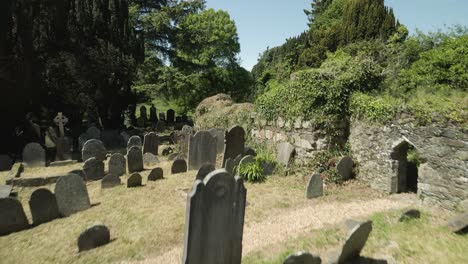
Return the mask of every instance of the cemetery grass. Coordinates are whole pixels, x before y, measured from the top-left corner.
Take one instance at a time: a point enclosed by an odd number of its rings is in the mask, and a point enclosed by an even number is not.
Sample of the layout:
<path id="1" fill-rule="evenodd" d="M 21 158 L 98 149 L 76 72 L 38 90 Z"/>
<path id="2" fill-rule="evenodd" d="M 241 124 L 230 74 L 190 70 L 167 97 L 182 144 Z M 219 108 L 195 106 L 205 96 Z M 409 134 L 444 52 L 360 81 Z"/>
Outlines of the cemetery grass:
<path id="1" fill-rule="evenodd" d="M 376 260 L 394 260 L 398 263 L 464 263 L 468 257 L 468 237 L 451 233 L 444 225 L 454 213 L 433 208 L 425 208 L 422 212 L 421 219 L 403 222 L 398 222 L 403 210 L 392 210 L 373 214 L 370 218 L 373 222 L 373 230 L 360 256 Z M 284 242 L 266 246 L 259 250 L 253 252 L 244 257 L 242 263 L 249 264 L 281 264 L 288 255 L 300 251 L 306 251 L 322 257 L 322 261 L 326 260 L 328 255 L 344 243 L 347 233 L 344 224 L 340 226 L 331 226 L 321 229 L 312 229 L 299 237 Z"/>

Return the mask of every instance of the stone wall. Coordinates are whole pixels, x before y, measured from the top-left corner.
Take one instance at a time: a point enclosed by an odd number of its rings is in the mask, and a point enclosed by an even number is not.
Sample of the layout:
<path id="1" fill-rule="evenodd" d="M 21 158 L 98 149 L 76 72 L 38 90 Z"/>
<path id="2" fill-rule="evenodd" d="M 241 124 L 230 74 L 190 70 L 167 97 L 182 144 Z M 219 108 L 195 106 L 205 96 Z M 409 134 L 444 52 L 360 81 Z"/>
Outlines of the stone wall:
<path id="1" fill-rule="evenodd" d="M 292 122 L 279 118 L 275 121 L 267 121 L 258 117 L 254 114 L 252 118 L 253 120 L 253 128 L 251 131 L 251 138 L 259 142 L 263 142 L 273 146 L 275 148 L 279 143 L 288 142 L 295 146 L 295 157 L 296 161 L 304 162 L 311 158 L 316 154 L 330 148 L 336 144 L 341 145 L 345 144 L 347 127 L 345 122 L 337 127 L 335 135 L 331 135 L 323 129 L 315 127 L 313 123 L 309 121 L 303 121 L 300 117 L 293 122 Z"/>
<path id="2" fill-rule="evenodd" d="M 463 200 L 468 199 L 468 130 L 457 126 L 444 124 L 431 124 L 424 126 L 417 126 L 415 120 L 409 117 L 401 117 L 395 121 L 386 125 L 369 123 L 355 120 L 351 121 L 349 141 L 351 146 L 353 157 L 359 166 L 358 179 L 368 183 L 372 188 L 389 193 L 398 192 L 400 167 L 404 162 L 394 154 L 402 145 L 407 144 L 415 147 L 422 162 L 418 168 L 417 193 L 424 202 L 440 205 L 445 208 L 450 209 L 457 208 Z"/>

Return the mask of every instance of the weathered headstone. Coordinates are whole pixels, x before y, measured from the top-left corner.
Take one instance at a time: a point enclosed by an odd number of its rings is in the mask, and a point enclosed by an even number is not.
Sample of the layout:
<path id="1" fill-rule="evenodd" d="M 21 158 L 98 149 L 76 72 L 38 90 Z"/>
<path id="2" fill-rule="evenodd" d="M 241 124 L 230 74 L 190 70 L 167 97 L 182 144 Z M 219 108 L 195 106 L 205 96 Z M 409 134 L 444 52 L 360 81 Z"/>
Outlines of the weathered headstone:
<path id="1" fill-rule="evenodd" d="M 167 123 L 171 124 L 175 122 L 175 111 L 173 109 L 169 109 L 168 111 L 167 109 L 166 115 L 166 119 Z"/>
<path id="2" fill-rule="evenodd" d="M 46 163 L 46 154 L 44 148 L 38 143 L 33 142 L 26 145 L 23 150 L 23 163 L 30 167 L 45 167 Z"/>
<path id="3" fill-rule="evenodd" d="M 65 132 L 64 127 L 68 122 L 68 118 L 61 113 L 63 112 L 59 112 L 55 118 L 54 118 L 53 122 L 59 127 L 60 136 L 62 139 L 65 135 L 64 130 Z"/>
<path id="4" fill-rule="evenodd" d="M 133 146 L 128 150 L 127 155 L 127 163 L 128 171 L 129 173 L 138 172 L 142 171 L 144 169 L 143 162 L 143 157 L 142 153 L 141 148 L 137 147 L 138 146 Z"/>
<path id="5" fill-rule="evenodd" d="M 142 146 L 142 142 L 140 137 L 135 135 L 135 136 L 130 137 L 127 144 L 127 149 L 129 149 L 134 146 L 141 148 Z"/>
<path id="6" fill-rule="evenodd" d="M 112 174 L 107 174 L 101 181 L 101 189 L 112 188 L 120 185 L 121 184 L 121 180 L 119 176 Z"/>
<path id="7" fill-rule="evenodd" d="M 148 176 L 148 181 L 154 181 L 162 179 L 164 179 L 163 174 L 163 169 L 159 167 L 157 167 L 152 170 Z"/>
<path id="8" fill-rule="evenodd" d="M 421 214 L 419 210 L 415 209 L 408 209 L 404 211 L 399 220 L 400 222 L 407 221 L 414 219 L 416 219 L 420 218 Z"/>
<path id="9" fill-rule="evenodd" d="M 370 234 L 372 230 L 372 221 L 368 221 L 366 222 L 357 224 L 349 233 L 347 238 L 343 246 L 340 251 L 332 255 L 329 259 L 328 263 L 339 264 L 344 263 L 348 263 L 357 258 L 365 245 Z"/>
<path id="10" fill-rule="evenodd" d="M 207 175 L 203 181 L 196 180 L 187 198 L 183 263 L 188 264 L 199 263 L 208 264 L 231 263 L 241 263 L 242 253 L 242 244 L 244 217 L 246 201 L 246 191 L 241 177 L 234 177 L 225 170 L 221 169 L 212 172 Z"/>
<path id="11" fill-rule="evenodd" d="M 29 204 L 32 216 L 33 221 L 33 225 L 37 225 L 48 222 L 60 217 L 60 215 L 55 195 L 49 190 L 44 188 L 42 188 L 34 191 L 30 197 Z"/>
<path id="12" fill-rule="evenodd" d="M 59 211 L 62 216 L 68 216 L 74 213 L 85 210 L 90 208 L 90 202 L 86 185 L 81 177 L 75 174 L 68 174 L 68 175 L 60 177 L 57 181 L 55 188 L 55 194 Z"/>
<path id="13" fill-rule="evenodd" d="M 104 165 L 103 161 L 101 161 L 93 157 L 85 161 L 83 165 L 83 170 L 85 177 L 86 180 L 92 180 L 90 181 L 101 180 L 104 176 Z"/>
<path id="14" fill-rule="evenodd" d="M 194 136 L 190 136 L 189 140 L 188 163 L 188 168 L 191 170 L 197 170 L 204 164 L 208 163 L 212 164 L 216 164 L 217 146 L 217 141 L 216 137 L 213 137 L 211 133 L 207 131 L 198 131 Z"/>
<path id="15" fill-rule="evenodd" d="M 323 196 L 323 182 L 321 177 L 320 174 L 315 174 L 311 176 L 308 182 L 306 190 L 306 197 L 307 199 L 311 199 Z"/>
<path id="16" fill-rule="evenodd" d="M 150 120 L 152 123 L 156 123 L 158 121 L 157 114 L 157 110 L 154 105 L 151 105 L 150 110 Z"/>
<path id="17" fill-rule="evenodd" d="M 158 149 L 160 140 L 158 135 L 156 133 L 152 132 L 150 133 L 149 133 L 144 136 L 143 153 L 151 153 L 155 155 L 158 155 Z"/>
<path id="18" fill-rule="evenodd" d="M 243 128 L 239 126 L 234 126 L 226 133 L 225 140 L 225 146 L 223 160 L 222 165 L 224 166 L 228 158 L 234 159 L 239 155 L 243 155 L 245 146 L 245 132 Z"/>
<path id="19" fill-rule="evenodd" d="M 97 128 L 94 126 L 92 126 L 87 129 L 86 134 L 88 135 L 89 139 L 95 139 L 100 140 L 101 136 L 101 131 Z"/>
<path id="20" fill-rule="evenodd" d="M 346 156 L 346 157 L 341 158 L 336 167 L 338 173 L 342 178 L 343 180 L 347 180 L 351 178 L 352 174 L 353 167 L 354 163 L 351 158 Z"/>
<path id="21" fill-rule="evenodd" d="M 110 233 L 109 229 L 105 226 L 101 224 L 99 224 L 88 228 L 82 233 L 80 235 L 78 239 L 78 246 L 79 252 L 88 250 L 93 249 L 106 244 L 110 242 Z"/>
<path id="22" fill-rule="evenodd" d="M 240 162 L 243 156 L 240 154 L 234 159 L 229 158 L 226 162 L 225 167 L 225 168 L 230 174 L 235 175 L 236 173 L 236 169 Z"/>
<path id="23" fill-rule="evenodd" d="M 157 165 L 159 163 L 159 159 L 154 154 L 150 153 L 147 153 L 143 154 L 143 160 L 144 166 L 149 167 Z"/>
<path id="24" fill-rule="evenodd" d="M 146 121 L 148 120 L 144 117 L 141 116 L 136 119 L 136 123 L 137 127 L 138 127 L 142 128 L 146 126 Z"/>
<path id="25" fill-rule="evenodd" d="M 464 213 L 450 220 L 447 225 L 450 230 L 451 231 L 458 234 L 464 234 L 468 233 L 468 213 Z"/>
<path id="26" fill-rule="evenodd" d="M 79 151 L 82 151 L 84 145 L 89 139 L 90 141 L 89 135 L 85 133 L 83 133 L 79 135 L 78 140 Z"/>
<path id="27" fill-rule="evenodd" d="M 9 155 L 0 155 L 0 171 L 6 171 L 10 170 L 13 164 L 13 161 Z"/>
<path id="28" fill-rule="evenodd" d="M 117 176 L 121 176 L 125 174 L 126 172 L 126 160 L 125 156 L 119 153 L 115 153 L 111 155 L 111 156 L 108 163 L 108 169 L 109 173 Z"/>
<path id="29" fill-rule="evenodd" d="M 198 171 L 196 176 L 196 180 L 200 180 L 203 181 L 206 176 L 211 172 L 215 170 L 215 166 L 213 164 L 207 163 L 209 164 L 203 164 L 199 170 Z"/>
<path id="30" fill-rule="evenodd" d="M 171 173 L 174 174 L 182 173 L 187 172 L 187 164 L 185 160 L 181 159 L 178 159 L 174 161 L 171 167 Z"/>
<path id="31" fill-rule="evenodd" d="M 10 196 L 12 190 L 12 186 L 10 185 L 0 185 L 0 198 L 5 198 Z"/>
<path id="32" fill-rule="evenodd" d="M 98 160 L 103 161 L 105 160 L 107 151 L 103 144 L 100 140 L 94 139 L 89 139 L 84 145 L 82 151 L 82 160 L 85 161 L 89 159 L 90 158 L 94 157 Z"/>
<path id="33" fill-rule="evenodd" d="M 179 138 L 179 142 L 180 148 L 181 153 L 186 154 L 188 153 L 188 147 L 190 136 L 193 135 L 194 132 L 193 127 L 186 125 L 185 124 L 182 128 Z"/>
<path id="34" fill-rule="evenodd" d="M 72 145 L 73 143 L 71 138 L 65 137 L 61 137 L 63 138 L 58 138 L 56 142 L 56 158 L 55 156 L 56 161 L 60 161 L 69 160 L 72 158 Z"/>
<path id="35" fill-rule="evenodd" d="M 70 174 L 75 174 L 79 176 L 84 180 L 82 181 L 86 181 L 86 177 L 83 171 L 84 170 L 76 169 L 78 170 L 73 170 L 67 173 Z"/>
<path id="36" fill-rule="evenodd" d="M 6 198 L 0 198 L 0 236 L 23 230 L 28 228 L 29 224 L 22 206 L 21 202 L 14 198 L 8 197 Z"/>
<path id="37" fill-rule="evenodd" d="M 132 173 L 127 180 L 127 187 L 129 188 L 133 187 L 137 187 L 142 186 L 142 178 L 140 174 L 138 173 Z"/>
<path id="38" fill-rule="evenodd" d="M 212 136 L 216 137 L 217 143 L 217 153 L 219 154 L 223 153 L 224 149 L 224 145 L 225 145 L 224 141 L 225 131 L 222 129 L 213 128 L 213 129 L 208 130 L 212 135 Z"/>
<path id="39" fill-rule="evenodd" d="M 295 149 L 293 145 L 292 145 L 288 142 L 282 142 L 278 147 L 277 161 L 282 164 L 286 166 L 289 166 L 289 162 L 291 159 L 295 151 Z"/>
<path id="40" fill-rule="evenodd" d="M 297 253 L 289 255 L 285 260 L 283 263 L 284 264 L 321 264 L 321 258 L 318 256 L 314 256 L 311 254 L 307 252 L 297 252 Z"/>
<path id="41" fill-rule="evenodd" d="M 146 119 L 148 118 L 147 113 L 147 111 L 146 106 L 142 105 L 140 108 L 140 117 L 142 117 Z"/>

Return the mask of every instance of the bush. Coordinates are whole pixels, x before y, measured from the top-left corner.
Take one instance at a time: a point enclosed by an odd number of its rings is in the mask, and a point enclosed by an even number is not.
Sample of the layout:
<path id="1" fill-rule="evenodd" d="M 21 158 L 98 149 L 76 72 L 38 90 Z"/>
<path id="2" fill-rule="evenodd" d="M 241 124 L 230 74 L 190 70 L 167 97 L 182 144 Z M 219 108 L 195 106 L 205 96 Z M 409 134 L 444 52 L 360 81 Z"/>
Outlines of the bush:
<path id="1" fill-rule="evenodd" d="M 399 107 L 401 107 L 402 101 L 398 99 L 388 96 L 379 96 L 377 97 L 362 93 L 356 93 L 352 95 L 350 105 L 350 111 L 353 117 L 362 118 L 372 121 L 383 122 L 387 121 L 392 120 L 395 116 Z"/>
<path id="2" fill-rule="evenodd" d="M 248 182 L 257 183 L 264 182 L 266 178 L 264 174 L 263 175 L 263 170 L 259 162 L 251 162 L 253 163 L 249 163 L 237 166 L 238 175 L 240 175 L 244 180 Z"/>

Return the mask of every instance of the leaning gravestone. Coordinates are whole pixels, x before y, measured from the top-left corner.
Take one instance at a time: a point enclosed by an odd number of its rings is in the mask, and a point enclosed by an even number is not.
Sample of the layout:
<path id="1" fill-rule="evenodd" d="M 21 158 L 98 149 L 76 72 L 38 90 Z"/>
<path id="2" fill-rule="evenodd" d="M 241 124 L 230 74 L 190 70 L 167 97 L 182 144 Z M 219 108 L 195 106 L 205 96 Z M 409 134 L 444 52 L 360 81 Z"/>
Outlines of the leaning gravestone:
<path id="1" fill-rule="evenodd" d="M 10 170 L 13 164 L 13 161 L 9 155 L 0 155 L 0 171 L 6 171 Z"/>
<path id="2" fill-rule="evenodd" d="M 99 224 L 88 228 L 82 233 L 80 235 L 78 239 L 78 246 L 79 252 L 89 250 L 106 244 L 110 242 L 110 233 L 109 229 L 105 226 L 101 224 Z"/>
<path id="3" fill-rule="evenodd" d="M 158 155 L 158 149 L 160 140 L 158 135 L 156 133 L 152 132 L 150 133 L 149 133 L 144 136 L 143 153 L 151 153 L 155 155 Z"/>
<path id="4" fill-rule="evenodd" d="M 137 187 L 142 186 L 142 178 L 140 174 L 138 173 L 132 173 L 127 180 L 127 187 L 129 188 L 133 187 Z"/>
<path id="5" fill-rule="evenodd" d="M 174 174 L 182 173 L 187 172 L 187 164 L 185 160 L 181 159 L 178 159 L 174 161 L 171 167 L 171 173 Z"/>
<path id="6" fill-rule="evenodd" d="M 23 150 L 23 163 L 30 167 L 45 167 L 46 163 L 46 154 L 44 149 L 40 144 L 36 143 L 33 142 L 26 145 Z"/>
<path id="7" fill-rule="evenodd" d="M 104 176 L 104 165 L 103 161 L 101 161 L 93 157 L 85 161 L 83 166 L 83 170 L 85 177 L 86 180 L 92 180 L 90 181 L 101 180 Z"/>
<path id="8" fill-rule="evenodd" d="M 215 168 L 213 164 L 204 164 L 198 171 L 196 176 L 196 180 L 200 180 L 203 181 L 206 176 L 211 172 L 215 170 Z"/>
<path id="9" fill-rule="evenodd" d="M 350 231 L 346 240 L 341 250 L 337 253 L 331 256 L 328 263 L 339 264 L 344 263 L 348 263 L 359 257 L 360 253 L 365 245 L 370 234 L 372 230 L 372 221 L 368 221 L 363 223 L 359 223 Z"/>
<path id="10" fill-rule="evenodd" d="M 107 151 L 103 144 L 100 140 L 95 139 L 91 139 L 86 142 L 83 147 L 82 152 L 82 161 L 86 161 L 90 158 L 95 157 L 97 160 L 104 161 L 106 156 Z"/>
<path id="11" fill-rule="evenodd" d="M 282 142 L 278 147 L 277 161 L 282 164 L 286 166 L 289 166 L 289 162 L 295 151 L 295 149 L 293 145 L 292 145 L 288 142 Z"/>
<path id="12" fill-rule="evenodd" d="M 234 177 L 225 170 L 222 169 L 211 172 L 203 181 L 196 180 L 187 198 L 183 263 L 188 264 L 200 263 L 207 264 L 232 263 L 241 263 L 242 253 L 242 244 L 244 217 L 246 200 L 246 191 L 241 177 Z"/>
<path id="13" fill-rule="evenodd" d="M 216 163 L 217 147 L 217 141 L 216 137 L 213 137 L 211 133 L 207 131 L 198 131 L 194 136 L 190 136 L 189 139 L 188 164 L 188 168 L 191 170 L 198 170 L 204 164 L 208 163 L 213 165 Z"/>
<path id="14" fill-rule="evenodd" d="M 121 180 L 119 176 L 112 174 L 108 174 L 102 179 L 101 184 L 101 189 L 112 188 L 120 185 L 121 184 Z"/>
<path id="15" fill-rule="evenodd" d="M 148 181 L 154 181 L 162 179 L 164 179 L 163 174 L 163 169 L 159 167 L 157 167 L 152 170 L 148 176 Z"/>
<path id="16" fill-rule="evenodd" d="M 171 124 L 175 122 L 175 111 L 173 109 L 169 109 L 168 111 L 167 109 L 166 115 L 166 119 L 167 123 Z"/>
<path id="17" fill-rule="evenodd" d="M 212 136 L 216 137 L 217 143 L 217 153 L 219 154 L 223 153 L 224 149 L 224 141 L 225 131 L 222 129 L 213 128 L 213 129 L 208 130 L 212 135 Z"/>
<path id="18" fill-rule="evenodd" d="M 58 179 L 55 188 L 55 193 L 60 214 L 63 216 L 69 216 L 74 213 L 85 210 L 90 208 L 90 202 L 86 185 L 81 177 L 75 174 L 68 174 L 70 175 L 63 176 Z"/>
<path id="19" fill-rule="evenodd" d="M 133 146 L 128 150 L 127 155 L 127 163 L 128 171 L 129 173 L 138 172 L 142 171 L 144 169 L 143 162 L 143 157 L 142 153 L 141 148 L 137 147 L 138 146 Z"/>
<path id="20" fill-rule="evenodd" d="M 49 190 L 44 188 L 42 188 L 34 191 L 30 197 L 29 204 L 31 211 L 33 221 L 33 225 L 37 225 L 48 222 L 60 217 L 59 211 L 55 195 Z"/>
<path id="21" fill-rule="evenodd" d="M 313 256 L 313 255 L 307 252 L 297 252 L 297 253 L 289 255 L 285 260 L 283 263 L 284 264 L 321 264 L 321 258 L 317 256 Z"/>
<path id="22" fill-rule="evenodd" d="M 336 167 L 337 170 L 339 175 L 341 176 L 343 180 L 347 180 L 351 178 L 352 174 L 353 167 L 354 163 L 351 158 L 346 156 L 346 157 L 341 158 Z"/>
<path id="23" fill-rule="evenodd" d="M 135 136 L 130 137 L 127 144 L 127 149 L 129 149 L 134 146 L 141 148 L 142 146 L 142 142 L 140 137 L 135 135 Z"/>
<path id="24" fill-rule="evenodd" d="M 144 166 L 148 166 L 150 167 L 155 165 L 159 163 L 158 157 L 151 153 L 144 153 L 143 158 L 143 160 Z"/>
<path id="25" fill-rule="evenodd" d="M 108 165 L 109 174 L 112 174 L 117 176 L 121 176 L 125 174 L 126 172 L 126 160 L 125 156 L 119 153 L 115 153 L 113 154 L 112 154 L 109 160 Z"/>
<path id="26" fill-rule="evenodd" d="M 0 236 L 23 230 L 28 228 L 29 224 L 24 211 L 21 203 L 17 199 L 8 197 L 9 198 L 0 198 Z"/>
<path id="27" fill-rule="evenodd" d="M 320 174 L 315 174 L 310 177 L 306 190 L 306 198 L 309 199 L 315 198 L 323 196 L 323 182 L 321 177 Z"/>
<path id="28" fill-rule="evenodd" d="M 239 126 L 234 126 L 226 133 L 225 142 L 225 146 L 223 160 L 222 164 L 224 168 L 225 163 L 226 165 L 226 160 L 229 158 L 234 159 L 239 155 L 243 155 L 244 151 L 245 143 L 245 132 L 243 128 Z"/>

